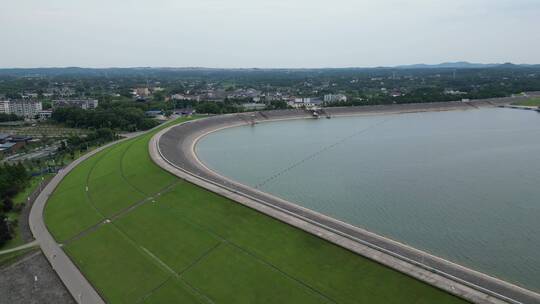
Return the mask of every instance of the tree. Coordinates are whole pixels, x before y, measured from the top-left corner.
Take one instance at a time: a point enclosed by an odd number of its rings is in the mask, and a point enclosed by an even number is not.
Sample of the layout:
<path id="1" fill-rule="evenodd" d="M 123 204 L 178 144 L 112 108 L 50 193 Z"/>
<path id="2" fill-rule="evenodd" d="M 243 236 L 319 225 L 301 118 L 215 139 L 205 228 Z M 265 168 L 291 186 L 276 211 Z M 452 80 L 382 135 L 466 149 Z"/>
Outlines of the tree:
<path id="1" fill-rule="evenodd" d="M 42 104 L 43 110 L 48 110 L 52 109 L 52 102 L 48 100 L 44 101 L 42 101 Z"/>
<path id="2" fill-rule="evenodd" d="M 22 117 L 19 117 L 14 114 L 10 114 L 0 113 L 0 122 L 4 122 L 15 121 L 22 120 Z"/>
<path id="3" fill-rule="evenodd" d="M 5 199 L 4 197 L 2 208 L 5 213 L 9 212 L 13 210 L 13 202 L 11 198 L 7 197 Z"/>
<path id="4" fill-rule="evenodd" d="M 25 167 L 20 162 L 19 164 L 13 165 L 6 164 L 0 165 L 0 198 L 10 198 L 14 196 L 21 190 L 27 186 L 30 179 L 30 177 Z"/>
<path id="5" fill-rule="evenodd" d="M 2 213 L 0 213 L 0 246 L 4 245 L 8 240 L 10 240 L 12 236 L 11 235 L 10 229 L 8 224 L 6 216 Z"/>
<path id="6" fill-rule="evenodd" d="M 287 102 L 283 101 L 271 101 L 268 108 L 271 109 L 287 109 L 288 107 L 288 106 Z"/>
<path id="7" fill-rule="evenodd" d="M 169 90 L 169 94 L 173 95 L 176 94 L 183 94 L 185 92 L 185 88 L 180 84 L 177 85 Z"/>
<path id="8" fill-rule="evenodd" d="M 198 113 L 204 113 L 217 114 L 221 113 L 221 110 L 219 106 L 214 102 L 205 102 L 198 104 L 195 108 Z"/>
<path id="9" fill-rule="evenodd" d="M 107 104 L 95 110 L 84 110 L 77 108 L 64 108 L 58 109 L 52 114 L 52 119 L 59 123 L 63 123 L 71 127 L 88 128 L 92 128 L 96 129 L 103 128 L 108 128 L 118 130 L 130 131 L 145 130 L 155 126 L 159 123 L 144 116 L 143 108 L 120 102 Z"/>
<path id="10" fill-rule="evenodd" d="M 111 129 L 107 128 L 99 128 L 95 133 L 96 140 L 97 139 L 103 141 L 111 141 L 115 139 L 116 137 L 116 135 Z"/>
<path id="11" fill-rule="evenodd" d="M 165 96 L 163 92 L 155 92 L 153 95 L 153 100 L 158 101 L 163 101 Z"/>

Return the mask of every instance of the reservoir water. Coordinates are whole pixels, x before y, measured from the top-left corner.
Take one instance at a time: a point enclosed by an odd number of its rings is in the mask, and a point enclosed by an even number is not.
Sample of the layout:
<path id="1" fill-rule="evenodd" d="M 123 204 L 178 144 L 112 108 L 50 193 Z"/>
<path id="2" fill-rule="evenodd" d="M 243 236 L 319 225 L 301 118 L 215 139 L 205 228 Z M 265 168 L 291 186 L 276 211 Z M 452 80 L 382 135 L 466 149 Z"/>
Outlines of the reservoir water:
<path id="1" fill-rule="evenodd" d="M 459 111 L 418 113 L 272 122 L 226 129 L 211 134 L 201 139 L 196 148 L 199 158 L 210 168 L 221 174 L 246 185 L 252 186 L 292 202 L 466 266 L 530 289 L 540 292 L 540 114 L 532 111 L 496 108 Z"/>

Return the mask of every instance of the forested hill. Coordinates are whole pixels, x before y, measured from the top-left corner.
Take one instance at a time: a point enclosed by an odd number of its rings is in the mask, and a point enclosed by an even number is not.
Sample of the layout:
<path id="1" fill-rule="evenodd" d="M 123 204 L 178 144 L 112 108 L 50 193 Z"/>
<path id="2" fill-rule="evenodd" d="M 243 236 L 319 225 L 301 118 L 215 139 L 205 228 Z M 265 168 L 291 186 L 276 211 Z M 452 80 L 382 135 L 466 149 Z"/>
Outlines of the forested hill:
<path id="1" fill-rule="evenodd" d="M 540 64 L 514 64 L 510 63 L 498 64 L 483 64 L 464 62 L 447 62 L 439 64 L 421 64 L 403 65 L 392 67 L 379 67 L 369 68 L 361 67 L 339 68 L 288 69 L 284 68 L 269 69 L 251 68 L 231 69 L 192 67 L 182 67 L 178 68 L 170 67 L 142 67 L 120 68 L 93 68 L 71 67 L 33 68 L 0 68 L 0 76 L 25 77 L 83 76 L 92 77 L 145 76 L 190 76 L 218 75 L 226 73 L 241 74 L 282 73 L 302 75 L 317 73 L 328 73 L 332 74 L 339 73 L 348 74 L 362 72 L 376 72 L 382 70 L 391 70 L 396 69 L 403 70 L 412 69 L 416 70 L 427 69 L 431 70 L 438 69 L 540 69 Z"/>

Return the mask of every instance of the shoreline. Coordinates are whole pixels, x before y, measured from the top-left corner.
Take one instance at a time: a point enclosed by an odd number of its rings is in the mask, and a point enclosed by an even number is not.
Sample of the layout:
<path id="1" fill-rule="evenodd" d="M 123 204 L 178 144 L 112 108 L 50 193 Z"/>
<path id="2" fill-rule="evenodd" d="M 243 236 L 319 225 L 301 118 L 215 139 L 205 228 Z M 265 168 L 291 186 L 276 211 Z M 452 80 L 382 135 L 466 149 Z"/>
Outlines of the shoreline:
<path id="1" fill-rule="evenodd" d="M 195 146 L 200 139 L 208 134 L 227 128 L 255 123 L 312 118 L 312 113 L 302 110 L 279 110 L 275 111 L 257 112 L 213 116 L 180 126 L 172 126 L 160 132 L 151 140 L 150 149 L 153 160 L 164 169 L 180 177 L 266 214 L 284 222 L 297 227 L 420 280 L 476 303 L 532 303 L 540 301 L 540 295 L 528 290 L 504 281 L 470 269 L 384 237 L 294 204 L 269 194 L 236 182 L 213 171 L 204 165 L 198 158 L 194 150 Z M 333 117 L 399 114 L 438 111 L 464 110 L 488 107 L 492 108 L 528 97 L 511 98 L 481 100 L 464 103 L 458 102 L 333 108 L 324 108 L 325 112 Z M 174 153 L 182 155 L 175 158 Z"/>

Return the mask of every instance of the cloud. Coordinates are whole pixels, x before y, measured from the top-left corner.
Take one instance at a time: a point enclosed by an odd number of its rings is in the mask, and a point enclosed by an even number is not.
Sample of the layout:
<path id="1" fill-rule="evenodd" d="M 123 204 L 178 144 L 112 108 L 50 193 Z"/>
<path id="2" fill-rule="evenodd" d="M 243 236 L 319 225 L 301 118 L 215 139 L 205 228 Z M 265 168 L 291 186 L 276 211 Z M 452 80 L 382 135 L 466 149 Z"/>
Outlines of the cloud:
<path id="1" fill-rule="evenodd" d="M 531 38 L 539 26 L 540 1 L 532 0 L 381 0 L 377 1 L 357 0 L 227 0 L 158 0 L 154 1 L 132 0 L 113 1 L 109 0 L 18 0 L 5 3 L 0 14 L 0 40 L 8 42 L 9 47 L 0 49 L 0 66 L 63 66 L 68 65 L 91 66 L 176 66 L 259 67 L 373 66 L 425 62 L 431 63 L 452 60 L 466 60 L 484 62 L 540 62 L 540 41 Z"/>

